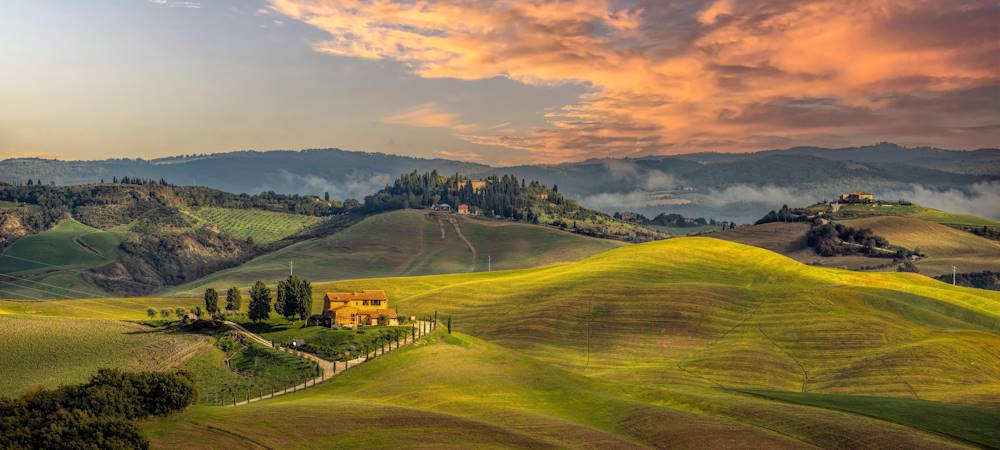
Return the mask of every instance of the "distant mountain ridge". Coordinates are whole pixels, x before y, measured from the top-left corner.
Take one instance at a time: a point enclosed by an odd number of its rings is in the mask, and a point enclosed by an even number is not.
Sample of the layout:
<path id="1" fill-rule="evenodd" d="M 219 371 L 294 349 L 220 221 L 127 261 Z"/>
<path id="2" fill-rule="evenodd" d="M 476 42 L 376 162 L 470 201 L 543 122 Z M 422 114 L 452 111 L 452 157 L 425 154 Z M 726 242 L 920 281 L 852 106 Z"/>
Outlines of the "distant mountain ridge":
<path id="1" fill-rule="evenodd" d="M 665 212 L 747 222 L 783 205 L 828 199 L 844 191 L 862 190 L 876 192 L 879 196 L 907 197 L 923 204 L 946 209 L 950 205 L 963 209 L 954 212 L 998 216 L 1000 211 L 989 208 L 994 193 L 1000 198 L 1000 149 L 949 150 L 926 147 L 908 148 L 887 142 L 868 146 L 841 148 L 801 147 L 745 153 L 702 153 L 617 159 L 593 159 L 568 163 L 501 167 L 444 159 L 431 159 L 334 149 L 247 151 L 143 160 L 64 161 L 35 159 L 9 159 L 0 161 L 0 182 L 25 182 L 29 179 L 68 185 L 126 176 L 156 179 L 163 178 L 178 185 L 202 185 L 230 192 L 260 193 L 264 191 L 319 195 L 329 192 L 332 198 L 362 198 L 391 183 L 400 173 L 436 171 L 443 174 L 461 173 L 476 178 L 510 173 L 559 187 L 560 191 L 579 200 L 585 206 L 607 212 L 634 210 L 650 216 Z"/>

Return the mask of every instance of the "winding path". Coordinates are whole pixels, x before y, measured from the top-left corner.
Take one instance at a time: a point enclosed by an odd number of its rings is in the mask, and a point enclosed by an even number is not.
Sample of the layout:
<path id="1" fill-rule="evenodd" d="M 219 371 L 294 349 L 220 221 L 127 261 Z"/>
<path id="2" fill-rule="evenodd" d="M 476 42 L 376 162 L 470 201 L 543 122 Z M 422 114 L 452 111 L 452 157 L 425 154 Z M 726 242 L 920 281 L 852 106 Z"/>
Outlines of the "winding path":
<path id="1" fill-rule="evenodd" d="M 383 355 L 396 349 L 415 342 L 411 335 L 406 335 L 403 340 L 399 342 L 399 347 L 394 347 L 390 344 L 342 364 L 326 360 L 312 354 L 292 349 L 284 350 L 317 362 L 321 369 L 321 375 L 306 381 L 296 386 L 277 391 L 271 394 L 245 400 L 226 406 L 239 406 L 302 390 L 324 382 L 331 377 L 339 374 L 368 360 Z M 244 335 L 252 341 L 270 348 L 275 348 L 270 341 L 248 330 L 239 324 L 227 320 L 222 322 L 225 326 Z M 417 322 L 416 340 L 429 332 L 421 330 L 431 327 L 431 322 L 423 321 Z"/>

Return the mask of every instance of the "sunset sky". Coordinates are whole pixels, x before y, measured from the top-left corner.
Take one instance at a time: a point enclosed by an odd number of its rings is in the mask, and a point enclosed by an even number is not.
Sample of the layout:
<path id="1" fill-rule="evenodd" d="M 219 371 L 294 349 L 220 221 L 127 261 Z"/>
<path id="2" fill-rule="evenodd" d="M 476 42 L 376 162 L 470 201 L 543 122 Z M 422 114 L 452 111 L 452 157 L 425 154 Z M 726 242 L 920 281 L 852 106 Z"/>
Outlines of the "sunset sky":
<path id="1" fill-rule="evenodd" d="M 846 146 L 887 142 L 969 149 L 1000 145 L 1000 1 L 626 1 L 586 0 L 551 2 L 503 1 L 211 0 L 16 0 L 0 4 L 0 158 L 30 156 L 82 159 L 161 156 L 252 149 L 338 148 L 475 161 L 501 165 L 704 151 L 744 151 L 805 145 Z"/>

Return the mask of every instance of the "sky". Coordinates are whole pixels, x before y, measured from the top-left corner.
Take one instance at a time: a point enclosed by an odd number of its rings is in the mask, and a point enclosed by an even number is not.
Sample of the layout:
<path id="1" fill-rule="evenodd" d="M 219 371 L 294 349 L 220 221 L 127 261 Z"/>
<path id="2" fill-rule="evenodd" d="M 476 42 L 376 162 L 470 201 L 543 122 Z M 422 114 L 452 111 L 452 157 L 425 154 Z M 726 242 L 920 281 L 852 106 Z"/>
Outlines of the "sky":
<path id="1" fill-rule="evenodd" d="M 143 158 L 252 149 L 340 148 L 505 165 L 705 151 L 739 152 L 807 145 L 841 147 L 888 141 L 904 145 L 967 149 L 1000 146 L 1000 1 L 819 0 L 777 1 L 568 0 L 564 1 L 374 0 L 13 0 L 0 3 L 0 159 L 32 156 L 65 159 Z"/>

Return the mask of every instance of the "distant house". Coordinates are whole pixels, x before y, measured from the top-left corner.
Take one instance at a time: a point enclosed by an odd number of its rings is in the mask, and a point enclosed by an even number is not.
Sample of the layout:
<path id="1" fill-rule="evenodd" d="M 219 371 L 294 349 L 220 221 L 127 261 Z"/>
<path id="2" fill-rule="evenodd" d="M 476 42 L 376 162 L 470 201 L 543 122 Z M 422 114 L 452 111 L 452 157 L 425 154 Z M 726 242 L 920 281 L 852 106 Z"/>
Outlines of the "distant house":
<path id="1" fill-rule="evenodd" d="M 625 211 L 620 214 L 621 220 L 627 222 L 640 222 L 640 214 L 635 212 Z"/>
<path id="2" fill-rule="evenodd" d="M 290 346 L 298 348 L 306 346 L 305 345 L 305 340 L 303 339 L 293 339 Z"/>
<path id="3" fill-rule="evenodd" d="M 874 201 L 872 193 L 869 193 L 857 191 L 844 194 L 840 195 L 840 203 L 866 203 Z"/>
<path id="4" fill-rule="evenodd" d="M 359 292 L 329 292 L 324 295 L 323 315 L 331 319 L 331 324 L 336 324 L 349 326 L 366 325 L 398 325 L 397 313 L 388 307 L 388 299 L 384 290 L 363 290 Z"/>
<path id="5" fill-rule="evenodd" d="M 458 205 L 458 210 L 457 208 L 458 214 L 466 215 L 470 213 L 468 205 L 463 203 L 463 204 Z"/>
<path id="6" fill-rule="evenodd" d="M 440 204 L 435 204 L 431 207 L 433 211 L 451 212 L 452 209 L 450 205 L 445 203 L 438 203 Z"/>

